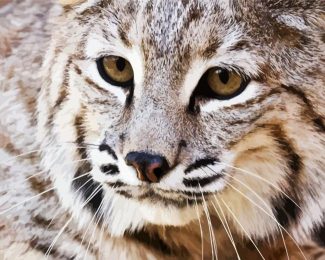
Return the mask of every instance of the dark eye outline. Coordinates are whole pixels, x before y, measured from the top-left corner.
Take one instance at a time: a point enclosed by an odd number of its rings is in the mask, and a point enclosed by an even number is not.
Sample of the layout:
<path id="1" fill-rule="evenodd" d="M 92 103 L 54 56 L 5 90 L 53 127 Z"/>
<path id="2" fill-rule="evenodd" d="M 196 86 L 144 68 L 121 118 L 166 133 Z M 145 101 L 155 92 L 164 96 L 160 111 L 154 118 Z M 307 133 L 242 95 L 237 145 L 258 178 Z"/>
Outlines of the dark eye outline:
<path id="1" fill-rule="evenodd" d="M 243 92 L 246 88 L 250 81 L 250 78 L 241 75 L 242 81 L 240 86 L 234 93 L 227 95 L 219 95 L 211 89 L 208 83 L 208 76 L 210 71 L 213 70 L 220 70 L 221 72 L 225 72 L 229 73 L 234 71 L 218 67 L 214 67 L 209 69 L 203 74 L 203 75 L 199 81 L 193 93 L 192 94 L 191 99 L 196 98 L 205 98 L 221 100 L 228 100 L 233 98 L 237 96 Z"/>
<path id="2" fill-rule="evenodd" d="M 104 59 L 106 56 L 96 59 L 97 69 L 101 77 L 107 82 L 112 85 L 124 88 L 128 88 L 133 86 L 134 84 L 134 74 L 132 78 L 132 79 L 129 80 L 125 82 L 119 82 L 114 80 L 106 73 L 103 62 L 104 62 Z M 116 56 L 116 57 L 121 58 L 125 60 L 123 57 Z M 126 61 L 128 62 L 127 59 Z M 132 69 L 133 71 L 133 68 Z"/>

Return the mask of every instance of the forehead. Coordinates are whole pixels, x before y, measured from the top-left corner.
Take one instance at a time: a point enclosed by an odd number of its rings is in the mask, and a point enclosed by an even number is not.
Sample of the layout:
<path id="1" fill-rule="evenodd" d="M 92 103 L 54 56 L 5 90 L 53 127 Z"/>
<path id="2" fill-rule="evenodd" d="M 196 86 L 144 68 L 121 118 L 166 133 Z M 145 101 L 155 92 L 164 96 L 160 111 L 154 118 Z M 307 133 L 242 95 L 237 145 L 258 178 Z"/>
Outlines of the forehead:
<path id="1" fill-rule="evenodd" d="M 134 0 L 126 1 L 94 1 L 82 9 L 80 17 L 84 20 L 87 16 L 88 37 L 97 39 L 102 36 L 102 48 L 124 51 L 128 48 L 136 46 L 140 48 L 147 65 L 151 66 L 150 62 L 155 61 L 155 66 L 161 66 L 165 68 L 172 64 L 188 63 L 197 58 L 208 60 L 213 56 L 232 55 L 227 58 L 227 62 L 234 64 L 240 69 L 244 67 L 248 70 L 255 65 L 251 62 L 263 64 L 273 55 L 284 55 L 285 49 L 294 47 L 300 50 L 307 41 L 307 37 L 301 29 L 304 25 L 304 21 L 298 11 L 302 10 L 309 11 L 313 9 L 312 4 L 307 7 L 302 6 L 304 2 L 298 2 L 262 0 L 257 2 L 236 0 L 231 1 L 223 0 L 214 1 L 206 0 L 199 0 L 167 1 L 163 0 L 147 1 Z"/>
<path id="2" fill-rule="evenodd" d="M 198 1 L 194 0 L 186 1 L 131 1 L 114 1 L 98 6 L 94 6 L 93 11 L 100 15 L 100 20 L 94 25 L 103 29 L 108 39 L 120 38 L 126 46 L 130 46 L 136 44 L 156 50 L 155 57 L 173 52 L 193 52 L 199 52 L 204 55 L 208 55 L 215 51 L 221 44 L 232 39 L 238 38 L 241 32 L 240 25 L 236 24 L 230 7 L 221 1 Z"/>
<path id="3" fill-rule="evenodd" d="M 209 55 L 209 52 L 214 52 L 226 36 L 236 31 L 237 26 L 231 22 L 231 15 L 216 2 L 192 1 L 159 1 L 152 3 L 148 2 L 143 10 L 144 16 L 143 39 L 143 43 L 158 51 L 155 56 L 177 52 L 181 55 L 187 53 L 195 54 L 194 52 L 202 52 L 197 54 L 202 54 Z M 228 13 L 228 17 L 224 14 Z"/>

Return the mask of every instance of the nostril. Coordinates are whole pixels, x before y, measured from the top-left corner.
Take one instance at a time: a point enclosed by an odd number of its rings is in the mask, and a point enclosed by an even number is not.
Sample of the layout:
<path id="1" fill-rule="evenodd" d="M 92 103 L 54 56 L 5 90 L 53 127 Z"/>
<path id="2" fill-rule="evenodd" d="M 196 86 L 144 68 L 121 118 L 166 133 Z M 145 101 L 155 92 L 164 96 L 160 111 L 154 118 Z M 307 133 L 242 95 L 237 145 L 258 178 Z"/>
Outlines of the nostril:
<path id="1" fill-rule="evenodd" d="M 136 169 L 138 178 L 143 181 L 152 182 L 159 182 L 160 179 L 168 172 L 169 168 L 168 164 L 165 158 L 161 156 L 157 155 L 154 155 L 142 152 L 131 152 L 126 156 L 125 160 L 127 164 L 132 166 Z"/>

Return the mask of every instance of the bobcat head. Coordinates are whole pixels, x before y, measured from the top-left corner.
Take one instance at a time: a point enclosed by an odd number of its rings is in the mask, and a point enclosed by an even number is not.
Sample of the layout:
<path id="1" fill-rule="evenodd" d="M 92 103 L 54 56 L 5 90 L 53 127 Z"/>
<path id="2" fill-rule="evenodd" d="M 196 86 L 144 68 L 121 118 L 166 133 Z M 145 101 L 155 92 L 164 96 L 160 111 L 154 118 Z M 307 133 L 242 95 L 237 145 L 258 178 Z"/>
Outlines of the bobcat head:
<path id="1" fill-rule="evenodd" d="M 43 82 L 38 104 L 38 136 L 44 150 L 43 165 L 49 172 L 63 205 L 70 210 L 81 223 L 88 223 L 95 215 L 112 235 L 122 235 L 125 231 L 138 229 L 149 223 L 176 226 L 188 224 L 208 209 L 213 214 L 213 207 L 221 209 L 239 232 L 263 238 L 279 232 L 278 223 L 286 228 L 295 228 L 300 232 L 309 233 L 315 223 L 322 223 L 325 202 L 324 171 L 324 123 L 324 59 L 324 8 L 319 1 L 261 1 L 257 2 L 235 1 L 92 1 L 79 3 L 68 2 L 59 18 L 43 68 Z M 308 213 L 313 207 L 313 217 Z"/>

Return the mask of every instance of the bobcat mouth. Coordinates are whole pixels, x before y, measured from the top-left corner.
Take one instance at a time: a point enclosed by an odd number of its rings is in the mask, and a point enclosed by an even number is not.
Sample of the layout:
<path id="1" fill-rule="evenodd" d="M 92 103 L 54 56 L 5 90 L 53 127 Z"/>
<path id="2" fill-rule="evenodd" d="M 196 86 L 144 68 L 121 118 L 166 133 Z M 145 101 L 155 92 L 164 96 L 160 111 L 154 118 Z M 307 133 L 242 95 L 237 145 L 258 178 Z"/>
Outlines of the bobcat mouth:
<path id="1" fill-rule="evenodd" d="M 205 197 L 210 194 L 206 192 L 201 193 L 185 191 L 175 191 L 163 190 L 158 188 L 154 188 L 147 185 L 140 187 L 132 187 L 119 181 L 114 183 L 105 183 L 109 186 L 114 189 L 114 192 L 128 199 L 133 199 L 139 201 L 148 202 L 152 204 L 157 204 L 165 206 L 174 206 L 180 208 L 188 206 L 192 206 L 196 204 L 200 204 L 203 203 L 203 194 Z"/>
<path id="2" fill-rule="evenodd" d="M 141 202 L 148 202 L 156 205 L 171 206 L 182 208 L 195 205 L 196 203 L 201 204 L 202 202 L 202 198 L 196 198 L 192 197 L 192 198 L 188 197 L 188 198 L 181 196 L 178 198 L 173 198 L 161 195 L 152 189 L 149 189 L 149 190 L 141 194 L 142 195 L 134 196 L 131 192 L 124 190 L 117 190 L 116 193 L 129 199 L 135 199 Z"/>

